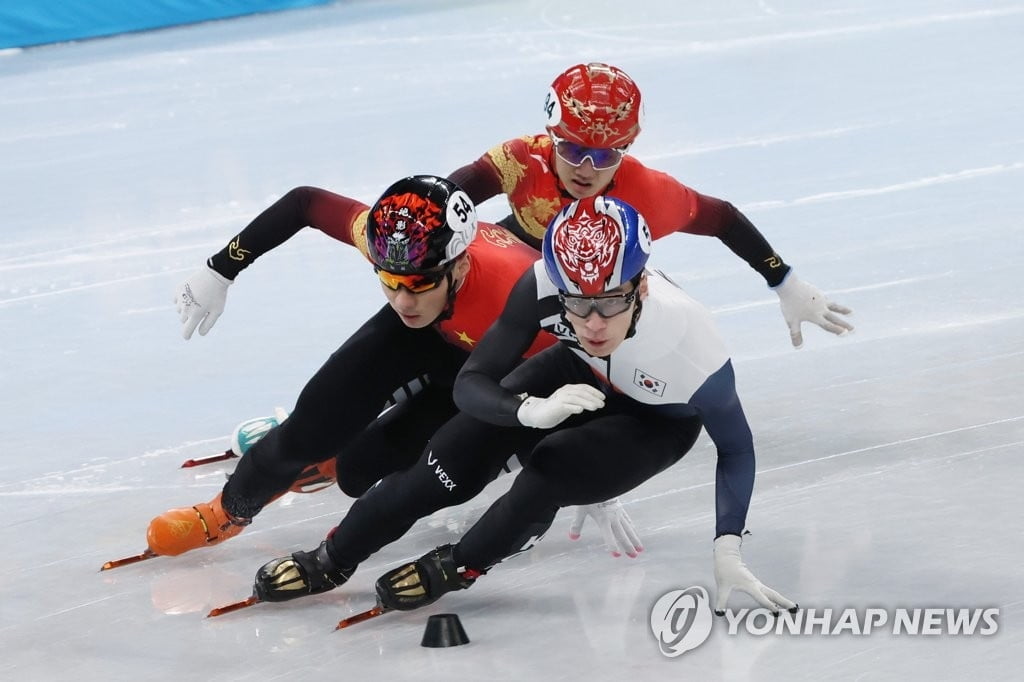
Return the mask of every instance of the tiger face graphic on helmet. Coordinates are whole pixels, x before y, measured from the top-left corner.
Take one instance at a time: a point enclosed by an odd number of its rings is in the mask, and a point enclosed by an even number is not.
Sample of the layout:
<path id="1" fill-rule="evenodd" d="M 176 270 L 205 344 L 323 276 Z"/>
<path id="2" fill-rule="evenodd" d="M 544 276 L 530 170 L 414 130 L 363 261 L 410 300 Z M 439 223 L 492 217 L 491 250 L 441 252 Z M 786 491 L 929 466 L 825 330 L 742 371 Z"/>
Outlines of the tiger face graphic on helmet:
<path id="1" fill-rule="evenodd" d="M 651 234 L 645 220 L 632 206 L 614 197 L 598 196 L 579 200 L 565 207 L 552 220 L 545 234 L 542 250 L 545 269 L 550 279 L 561 292 L 577 296 L 596 296 L 621 286 L 641 274 L 650 254 Z"/>
<path id="2" fill-rule="evenodd" d="M 607 214 L 588 211 L 584 208 L 561 230 L 554 235 L 553 247 L 567 278 L 574 282 L 582 294 L 593 295 L 603 292 L 605 284 L 611 277 L 616 265 L 622 242 L 620 226 Z"/>

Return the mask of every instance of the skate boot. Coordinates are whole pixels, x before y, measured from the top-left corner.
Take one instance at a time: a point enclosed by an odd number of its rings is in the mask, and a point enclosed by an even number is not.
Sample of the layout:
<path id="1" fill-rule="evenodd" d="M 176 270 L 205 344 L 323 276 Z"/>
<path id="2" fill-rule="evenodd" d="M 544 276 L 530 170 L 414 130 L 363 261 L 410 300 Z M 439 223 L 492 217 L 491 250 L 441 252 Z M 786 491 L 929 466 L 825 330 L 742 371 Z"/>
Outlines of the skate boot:
<path id="1" fill-rule="evenodd" d="M 149 549 L 158 555 L 175 556 L 200 547 L 217 544 L 237 535 L 250 523 L 251 519 L 236 518 L 227 513 L 221 505 L 221 494 L 208 503 L 202 503 L 189 507 L 170 510 L 153 519 L 149 524 L 147 535 Z"/>
<path id="2" fill-rule="evenodd" d="M 291 486 L 289 490 L 296 493 L 313 493 L 332 486 L 336 481 L 336 458 L 331 458 L 323 462 L 306 467 Z"/>
<path id="3" fill-rule="evenodd" d="M 259 569 L 255 577 L 254 593 L 261 601 L 274 602 L 281 602 L 304 596 L 326 592 L 345 583 L 355 571 L 355 567 L 338 567 L 330 556 L 326 540 L 317 549 L 309 552 L 297 552 L 288 557 L 272 560 Z"/>
<path id="4" fill-rule="evenodd" d="M 453 545 L 442 545 L 414 562 L 389 571 L 377 580 L 375 586 L 379 602 L 385 609 L 411 610 L 431 604 L 450 591 L 465 589 L 472 585 L 482 573 L 473 569 L 458 567 L 453 556 Z"/>
<path id="5" fill-rule="evenodd" d="M 274 416 L 260 417 L 249 419 L 236 426 L 232 434 L 231 449 L 234 454 L 241 457 L 257 442 L 263 438 L 270 430 L 277 427 L 287 419 L 289 413 L 280 407 L 276 407 Z"/>
<path id="6" fill-rule="evenodd" d="M 277 407 L 274 416 L 252 418 L 239 424 L 233 431 L 231 449 L 234 454 L 240 457 L 245 455 L 250 449 L 273 429 L 281 425 L 288 418 L 288 413 L 283 408 Z M 288 490 L 297 493 L 313 493 L 330 487 L 336 482 L 336 459 L 332 457 L 325 461 L 307 466 L 301 473 Z"/>

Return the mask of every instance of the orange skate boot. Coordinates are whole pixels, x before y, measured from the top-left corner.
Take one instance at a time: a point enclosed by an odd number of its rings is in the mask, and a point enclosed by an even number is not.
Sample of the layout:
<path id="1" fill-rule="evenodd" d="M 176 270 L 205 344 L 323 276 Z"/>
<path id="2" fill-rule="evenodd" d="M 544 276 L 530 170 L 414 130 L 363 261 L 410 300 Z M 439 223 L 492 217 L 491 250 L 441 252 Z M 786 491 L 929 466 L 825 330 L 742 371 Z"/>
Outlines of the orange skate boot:
<path id="1" fill-rule="evenodd" d="M 234 518 L 224 510 L 221 504 L 221 494 L 208 503 L 202 503 L 189 507 L 170 510 L 153 519 L 148 526 L 147 539 L 149 549 L 156 554 L 166 556 L 176 556 L 197 548 L 220 543 L 239 534 L 252 520 Z"/>
<path id="2" fill-rule="evenodd" d="M 289 490 L 296 493 L 312 493 L 332 486 L 336 481 L 336 461 L 334 457 L 322 462 L 306 467 L 291 486 Z"/>

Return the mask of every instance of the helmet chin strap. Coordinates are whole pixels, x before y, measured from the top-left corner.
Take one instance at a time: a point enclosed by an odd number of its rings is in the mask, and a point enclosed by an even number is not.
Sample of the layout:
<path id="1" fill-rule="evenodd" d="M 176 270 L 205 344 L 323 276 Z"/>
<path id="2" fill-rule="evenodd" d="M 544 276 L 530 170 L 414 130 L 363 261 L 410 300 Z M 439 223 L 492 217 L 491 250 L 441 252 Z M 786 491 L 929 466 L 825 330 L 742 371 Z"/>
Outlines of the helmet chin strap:
<path id="1" fill-rule="evenodd" d="M 635 276 L 632 280 L 636 294 L 635 301 L 635 305 L 629 329 L 627 331 L 625 339 L 629 339 L 636 334 L 636 326 L 640 316 L 642 308 L 642 301 L 640 296 L 639 287 L 642 280 L 644 272 L 642 270 L 639 275 Z"/>
<path id="2" fill-rule="evenodd" d="M 431 325 L 438 324 L 452 317 L 454 313 L 455 298 L 459 287 L 456 287 L 453 273 L 451 270 L 446 274 L 447 292 L 445 306 Z"/>
<path id="3" fill-rule="evenodd" d="M 642 302 L 638 296 L 637 296 L 630 326 L 624 338 L 628 339 L 635 335 L 636 331 L 636 326 L 640 316 L 642 308 Z"/>

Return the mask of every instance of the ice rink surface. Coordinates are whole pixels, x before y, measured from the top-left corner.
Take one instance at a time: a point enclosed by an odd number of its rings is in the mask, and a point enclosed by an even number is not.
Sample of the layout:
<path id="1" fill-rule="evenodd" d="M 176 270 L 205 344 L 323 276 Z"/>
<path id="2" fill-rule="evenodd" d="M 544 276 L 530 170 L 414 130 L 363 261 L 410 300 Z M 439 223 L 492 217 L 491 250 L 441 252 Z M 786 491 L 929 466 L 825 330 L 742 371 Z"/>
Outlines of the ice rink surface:
<path id="1" fill-rule="evenodd" d="M 1024 475 L 1024 227 L 1024 3 L 948 0 L 540 2 L 342 2 L 320 8 L 0 54 L 0 540 L 0 678 L 34 680 L 1017 680 L 1024 660 L 1020 481 Z M 730 348 L 758 450 L 758 475 L 743 556 L 760 579 L 820 614 L 826 609 L 999 608 L 998 633 L 988 636 L 896 635 L 883 626 L 869 635 L 731 635 L 720 618 L 705 644 L 674 659 L 662 655 L 649 627 L 650 608 L 666 592 L 699 585 L 712 591 L 713 451 L 705 435 L 678 465 L 622 498 L 647 546 L 638 560 L 611 559 L 593 529 L 570 542 L 565 511 L 539 547 L 431 607 L 333 632 L 337 620 L 373 605 L 372 582 L 386 569 L 455 538 L 509 482 L 501 479 L 479 499 L 421 522 L 404 538 L 365 563 L 346 587 L 317 597 L 205 619 L 208 609 L 247 596 L 257 567 L 272 558 L 315 546 L 351 503 L 336 490 L 287 498 L 267 509 L 245 533 L 225 545 L 100 573 L 102 562 L 144 550 L 146 524 L 159 511 L 211 499 L 231 466 L 180 470 L 183 459 L 222 451 L 236 422 L 291 405 L 305 381 L 340 342 L 385 301 L 368 267 L 354 250 L 309 229 L 245 271 L 230 290 L 226 312 L 208 336 L 184 342 L 170 301 L 174 287 L 267 205 L 296 185 L 317 185 L 370 202 L 394 179 L 415 172 L 447 173 L 505 139 L 542 130 L 542 101 L 552 77 L 571 64 L 594 60 L 617 63 L 639 82 L 647 102 L 644 131 L 632 151 L 642 160 L 742 209 L 800 275 L 855 311 L 856 333 L 840 339 L 805 325 L 805 348 L 792 350 L 774 293 L 718 240 L 679 234 L 657 242 L 653 262 L 714 311 Z M 472 643 L 452 650 L 418 646 L 428 614 L 458 612 Z M 501 219 L 508 207 L 497 198 L 480 207 L 484 218 Z M 738 594 L 735 609 L 755 606 Z"/>

